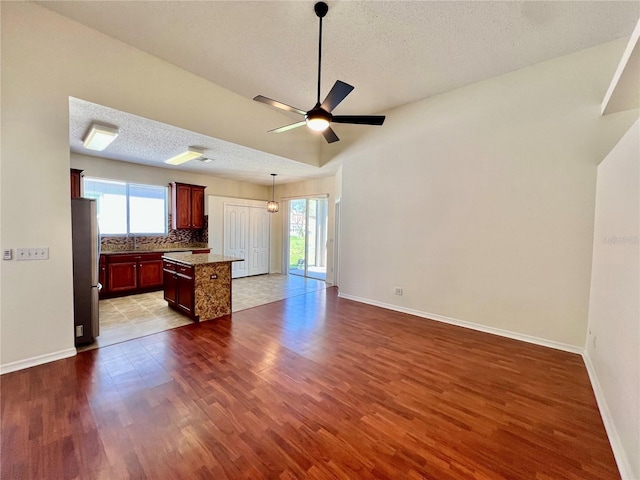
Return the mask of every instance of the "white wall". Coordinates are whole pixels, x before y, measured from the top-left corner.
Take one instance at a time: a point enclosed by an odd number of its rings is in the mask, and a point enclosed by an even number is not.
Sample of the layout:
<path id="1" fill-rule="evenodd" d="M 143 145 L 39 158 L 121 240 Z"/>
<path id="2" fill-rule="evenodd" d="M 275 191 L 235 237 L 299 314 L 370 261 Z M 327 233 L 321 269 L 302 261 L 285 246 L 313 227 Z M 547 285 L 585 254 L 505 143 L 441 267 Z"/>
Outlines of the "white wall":
<path id="1" fill-rule="evenodd" d="M 71 237 L 69 190 L 69 151 L 68 98 L 72 96 L 144 117 L 314 165 L 318 164 L 317 149 L 308 149 L 309 135 L 299 142 L 294 134 L 289 142 L 280 142 L 265 131 L 264 124 L 285 124 L 288 120 L 286 116 L 232 93 L 201 78 L 29 2 L 0 2 L 2 67 L 1 72 L 2 121 L 1 141 L 2 175 L 0 189 L 2 211 L 0 240 L 3 248 L 49 246 L 50 260 L 26 262 L 4 261 L 2 267 L 1 298 L 2 336 L 0 340 L 0 370 L 4 372 L 74 354 L 73 335 Z"/>
<path id="2" fill-rule="evenodd" d="M 585 342 L 590 282 L 596 167 L 635 119 L 636 112 L 600 117 L 599 106 L 626 42 L 622 40 L 543 63 L 390 111 L 384 126 L 340 156 L 343 165 L 342 206 L 341 295 L 446 321 L 471 323 L 474 327 L 580 352 Z M 404 288 L 404 296 L 393 295 L 396 285 Z"/>
<path id="3" fill-rule="evenodd" d="M 589 334 L 586 349 L 587 362 L 605 422 L 624 479 L 640 479 L 640 187 L 640 121 L 636 121 L 634 125 L 598 167 L 593 252 L 593 264 L 589 313 Z"/>

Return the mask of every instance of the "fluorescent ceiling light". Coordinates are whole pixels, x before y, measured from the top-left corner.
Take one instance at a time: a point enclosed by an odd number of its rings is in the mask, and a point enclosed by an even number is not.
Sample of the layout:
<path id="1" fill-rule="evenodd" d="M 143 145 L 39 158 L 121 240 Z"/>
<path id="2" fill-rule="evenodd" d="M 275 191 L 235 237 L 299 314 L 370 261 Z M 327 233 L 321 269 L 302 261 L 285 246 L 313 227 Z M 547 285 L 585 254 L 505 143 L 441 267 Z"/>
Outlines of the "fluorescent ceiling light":
<path id="1" fill-rule="evenodd" d="M 85 138 L 83 144 L 85 148 L 98 151 L 104 150 L 118 135 L 118 129 L 116 128 L 106 126 L 97 124 L 92 124 L 90 129 Z"/>
<path id="2" fill-rule="evenodd" d="M 169 159 L 165 160 L 165 163 L 173 165 L 179 165 L 186 162 L 196 158 L 201 157 L 204 153 L 204 151 L 200 149 L 192 147 L 189 147 L 187 151 L 180 154 Z"/>

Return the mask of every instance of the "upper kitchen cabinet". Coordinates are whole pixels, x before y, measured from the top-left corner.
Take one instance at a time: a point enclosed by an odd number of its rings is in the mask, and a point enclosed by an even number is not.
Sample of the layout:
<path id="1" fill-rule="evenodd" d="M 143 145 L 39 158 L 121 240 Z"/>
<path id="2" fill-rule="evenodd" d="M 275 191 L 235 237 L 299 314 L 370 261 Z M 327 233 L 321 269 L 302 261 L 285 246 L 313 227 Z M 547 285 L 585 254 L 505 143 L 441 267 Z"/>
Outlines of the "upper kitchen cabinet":
<path id="1" fill-rule="evenodd" d="M 204 191 L 206 187 L 173 182 L 171 185 L 172 209 L 172 229 L 199 229 L 204 228 Z"/>
<path id="2" fill-rule="evenodd" d="M 77 198 L 82 197 L 82 184 L 83 170 L 75 169 L 70 169 L 70 190 L 71 198 Z"/>

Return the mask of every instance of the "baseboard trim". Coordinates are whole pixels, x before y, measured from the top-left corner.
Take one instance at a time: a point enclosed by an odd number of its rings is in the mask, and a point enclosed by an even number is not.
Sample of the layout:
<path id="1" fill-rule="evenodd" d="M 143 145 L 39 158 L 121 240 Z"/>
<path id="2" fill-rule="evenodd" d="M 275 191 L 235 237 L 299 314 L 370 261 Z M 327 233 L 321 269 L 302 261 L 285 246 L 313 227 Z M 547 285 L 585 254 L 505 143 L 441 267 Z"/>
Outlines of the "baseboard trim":
<path id="1" fill-rule="evenodd" d="M 2 375 L 35 366 L 70 357 L 74 356 L 78 353 L 75 348 L 68 349 L 43 355 L 32 357 L 26 359 L 8 363 L 6 364 L 0 365 L 0 375 Z"/>
<path id="2" fill-rule="evenodd" d="M 497 328 L 444 316 L 420 311 L 395 305 L 343 293 L 337 295 L 342 298 L 379 307 L 428 319 L 487 333 L 555 349 L 582 355 L 584 348 L 559 342 Z"/>
<path id="3" fill-rule="evenodd" d="M 587 370 L 597 403 L 609 440 L 622 480 L 632 480 L 638 478 L 633 475 L 631 466 L 616 428 L 605 398 L 604 393 L 599 382 L 596 372 L 588 352 L 585 350 L 582 356 Z"/>

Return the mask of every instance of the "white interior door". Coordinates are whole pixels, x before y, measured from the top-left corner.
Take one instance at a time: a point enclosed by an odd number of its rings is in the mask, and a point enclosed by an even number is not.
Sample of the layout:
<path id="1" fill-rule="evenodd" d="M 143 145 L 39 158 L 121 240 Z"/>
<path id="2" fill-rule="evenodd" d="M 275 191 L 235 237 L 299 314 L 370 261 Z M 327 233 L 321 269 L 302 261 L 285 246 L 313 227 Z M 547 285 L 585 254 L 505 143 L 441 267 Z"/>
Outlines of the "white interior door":
<path id="1" fill-rule="evenodd" d="M 261 207 L 249 207 L 250 211 L 250 234 L 249 238 L 250 246 L 250 256 L 248 268 L 248 275 L 255 275 L 268 273 L 269 263 L 269 214 L 265 208 Z"/>
<path id="2" fill-rule="evenodd" d="M 229 205 L 225 204 L 224 209 L 224 254 L 245 259 L 245 262 L 232 262 L 232 278 L 237 278 L 247 276 L 249 271 L 248 261 L 249 233 L 249 223 L 250 207 L 235 205 Z"/>

